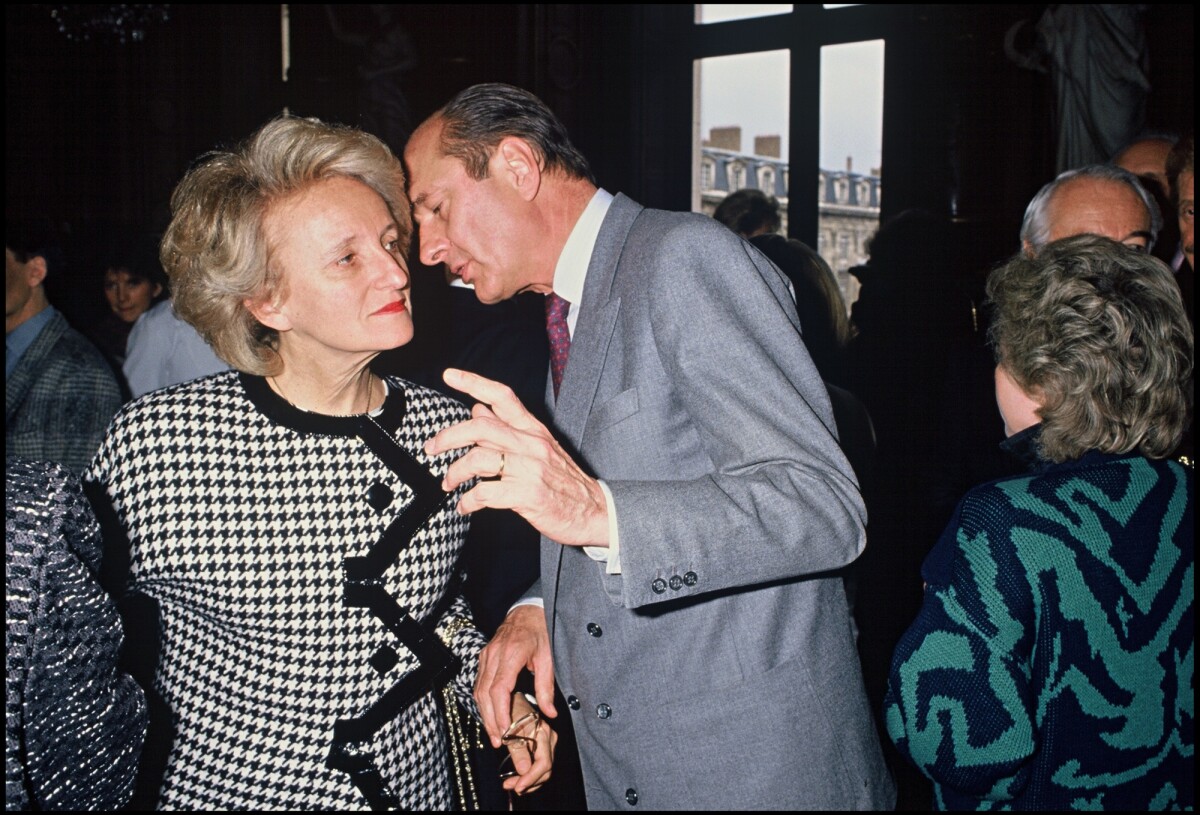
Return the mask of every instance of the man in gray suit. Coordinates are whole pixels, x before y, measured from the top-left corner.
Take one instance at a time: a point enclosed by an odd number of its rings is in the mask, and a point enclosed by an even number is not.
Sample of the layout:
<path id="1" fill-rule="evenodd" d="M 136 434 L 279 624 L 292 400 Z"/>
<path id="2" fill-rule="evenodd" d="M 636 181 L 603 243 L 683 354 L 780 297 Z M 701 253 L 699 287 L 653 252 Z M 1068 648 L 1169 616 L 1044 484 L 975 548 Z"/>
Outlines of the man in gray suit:
<path id="1" fill-rule="evenodd" d="M 491 303 L 527 290 L 546 294 L 551 323 L 553 431 L 535 420 L 506 387 L 466 372 L 447 371 L 447 383 L 479 400 L 471 420 L 438 433 L 426 450 L 472 447 L 446 475 L 445 488 L 480 477 L 459 505 L 466 514 L 486 506 L 514 509 L 542 533 L 542 578 L 529 594 L 545 605 L 515 607 L 482 656 L 476 697 L 494 745 L 509 721 L 510 695 L 521 668 L 533 670 L 538 703 L 552 717 L 555 674 L 577 733 L 589 809 L 889 808 L 895 800 L 863 689 L 839 568 L 863 551 L 865 513 L 851 469 L 838 447 L 828 398 L 804 345 L 786 281 L 773 264 L 720 224 L 703 216 L 650 210 L 596 188 L 587 165 L 549 109 L 527 92 L 494 83 L 466 89 L 416 130 L 405 155 L 423 262 L 445 265 Z"/>
<path id="2" fill-rule="evenodd" d="M 51 262 L 62 254 L 46 226 L 11 223 L 6 224 L 6 453 L 31 459 L 57 462 L 76 473 L 82 473 L 97 450 L 108 424 L 122 405 L 122 396 L 116 376 L 98 349 L 67 324 L 66 318 L 48 302 L 43 281 L 53 271 Z"/>

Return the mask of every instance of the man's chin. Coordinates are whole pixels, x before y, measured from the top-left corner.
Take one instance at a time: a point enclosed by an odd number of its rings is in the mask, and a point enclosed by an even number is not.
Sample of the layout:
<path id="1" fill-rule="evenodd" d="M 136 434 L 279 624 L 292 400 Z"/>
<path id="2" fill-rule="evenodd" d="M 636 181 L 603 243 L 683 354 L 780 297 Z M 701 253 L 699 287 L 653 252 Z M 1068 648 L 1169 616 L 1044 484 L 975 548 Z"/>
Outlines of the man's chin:
<path id="1" fill-rule="evenodd" d="M 489 305 L 498 303 L 506 299 L 502 294 L 476 284 L 473 288 L 477 298 L 481 303 Z"/>
<path id="2" fill-rule="evenodd" d="M 504 282 L 491 276 L 481 275 L 474 278 L 471 282 L 477 298 L 481 303 L 491 305 L 510 299 L 515 293 L 502 283 Z"/>

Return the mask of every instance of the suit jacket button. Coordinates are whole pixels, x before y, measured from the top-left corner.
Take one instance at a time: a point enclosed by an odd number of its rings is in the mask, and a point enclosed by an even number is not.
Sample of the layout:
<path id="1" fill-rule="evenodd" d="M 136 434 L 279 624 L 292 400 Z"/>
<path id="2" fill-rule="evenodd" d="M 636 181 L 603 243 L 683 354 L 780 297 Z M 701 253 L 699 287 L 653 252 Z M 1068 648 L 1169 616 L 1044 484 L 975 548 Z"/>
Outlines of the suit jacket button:
<path id="1" fill-rule="evenodd" d="M 602 628 L 597 624 L 593 622 L 587 624 L 586 629 L 589 634 L 593 637 L 600 637 L 603 633 Z"/>
<path id="2" fill-rule="evenodd" d="M 606 719 L 610 718 L 612 711 L 611 707 L 608 704 L 602 703 L 597 706 L 596 710 L 598 718 L 602 719 Z"/>
<path id="3" fill-rule="evenodd" d="M 683 580 L 684 584 L 690 587 L 696 585 L 698 581 L 698 575 L 693 571 L 688 571 L 683 576 Z"/>
<path id="4" fill-rule="evenodd" d="M 625 799 L 630 806 L 636 805 L 638 801 L 638 794 L 636 790 L 632 788 L 626 789 Z"/>
<path id="5" fill-rule="evenodd" d="M 569 695 L 566 700 L 568 707 L 572 710 L 579 710 L 581 706 L 580 700 L 574 695 Z"/>
<path id="6" fill-rule="evenodd" d="M 673 575 L 669 581 L 669 585 L 672 590 L 677 591 L 684 585 L 683 578 L 678 575 Z"/>
<path id="7" fill-rule="evenodd" d="M 661 594 L 665 592 L 667 587 L 666 581 L 661 578 L 655 578 L 652 582 L 651 587 L 652 591 L 657 594 Z"/>
<path id="8" fill-rule="evenodd" d="M 370 486 L 367 492 L 367 503 L 378 512 L 383 512 L 392 502 L 394 498 L 394 493 L 389 487 L 381 482 L 376 482 Z"/>

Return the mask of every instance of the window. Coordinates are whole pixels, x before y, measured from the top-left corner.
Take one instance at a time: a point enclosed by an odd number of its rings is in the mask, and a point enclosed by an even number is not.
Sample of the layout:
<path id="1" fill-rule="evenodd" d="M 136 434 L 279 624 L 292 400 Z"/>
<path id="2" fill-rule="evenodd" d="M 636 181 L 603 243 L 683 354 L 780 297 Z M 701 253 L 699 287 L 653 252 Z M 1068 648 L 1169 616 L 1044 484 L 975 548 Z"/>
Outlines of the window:
<path id="1" fill-rule="evenodd" d="M 761 190 L 769 195 L 775 194 L 775 173 L 773 167 L 767 166 L 761 169 L 758 186 Z"/>
<path id="2" fill-rule="evenodd" d="M 730 192 L 744 188 L 746 185 L 746 169 L 744 164 L 738 160 L 730 164 Z"/>
<path id="3" fill-rule="evenodd" d="M 694 121 L 696 126 L 693 168 L 698 168 L 699 188 L 692 191 L 692 210 L 711 215 L 720 198 L 709 191 L 719 184 L 705 184 L 703 163 L 720 156 L 730 161 L 728 181 L 729 193 L 753 184 L 762 187 L 760 176 L 748 177 L 744 158 L 760 155 L 787 159 L 789 52 L 783 50 L 761 53 L 739 54 L 694 61 L 694 77 L 697 93 Z M 754 82 L 747 83 L 747 77 L 754 77 Z"/>
<path id="4" fill-rule="evenodd" d="M 843 174 L 835 181 L 837 210 L 827 206 L 819 207 L 818 218 L 820 223 L 835 219 L 848 231 L 840 235 L 836 257 L 821 253 L 834 269 L 843 269 L 862 261 L 864 257 L 851 256 L 851 234 L 873 233 L 879 224 L 879 208 L 872 202 L 871 185 L 880 173 L 882 150 L 883 74 L 884 42 L 879 40 L 823 46 L 821 50 L 820 159 L 822 169 Z"/>
<path id="5" fill-rule="evenodd" d="M 791 12 L 794 6 L 790 4 L 696 4 L 696 22 L 704 24 L 776 15 Z"/>
<path id="6" fill-rule="evenodd" d="M 839 253 L 842 273 L 838 275 L 844 293 L 857 292 L 843 269 L 861 261 L 860 236 L 872 234 L 878 227 L 882 164 L 882 99 L 885 45 L 881 36 L 890 19 L 884 5 L 814 5 L 708 4 L 695 6 L 688 37 L 693 81 L 692 209 L 710 214 L 726 193 L 754 183 L 780 200 L 787 234 L 817 248 L 835 270 L 840 267 L 828 253 Z M 728 176 L 718 167 L 712 179 L 704 168 L 708 159 L 728 162 Z M 816 195 L 801 192 L 813 177 L 817 176 Z M 793 164 L 803 168 L 794 189 L 790 171 Z"/>

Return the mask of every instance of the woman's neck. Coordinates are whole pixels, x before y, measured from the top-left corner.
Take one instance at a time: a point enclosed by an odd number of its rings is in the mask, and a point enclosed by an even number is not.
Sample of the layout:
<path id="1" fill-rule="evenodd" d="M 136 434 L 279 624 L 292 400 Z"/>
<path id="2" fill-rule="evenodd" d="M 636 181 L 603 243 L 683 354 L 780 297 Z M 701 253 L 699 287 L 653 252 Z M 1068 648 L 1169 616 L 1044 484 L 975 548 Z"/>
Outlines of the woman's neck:
<path id="1" fill-rule="evenodd" d="M 380 379 L 372 373 L 365 362 L 343 370 L 324 370 L 316 366 L 302 367 L 285 362 L 283 372 L 266 378 L 275 393 L 298 409 L 314 413 L 333 416 L 346 416 L 371 412 L 381 406 L 386 392 Z"/>

